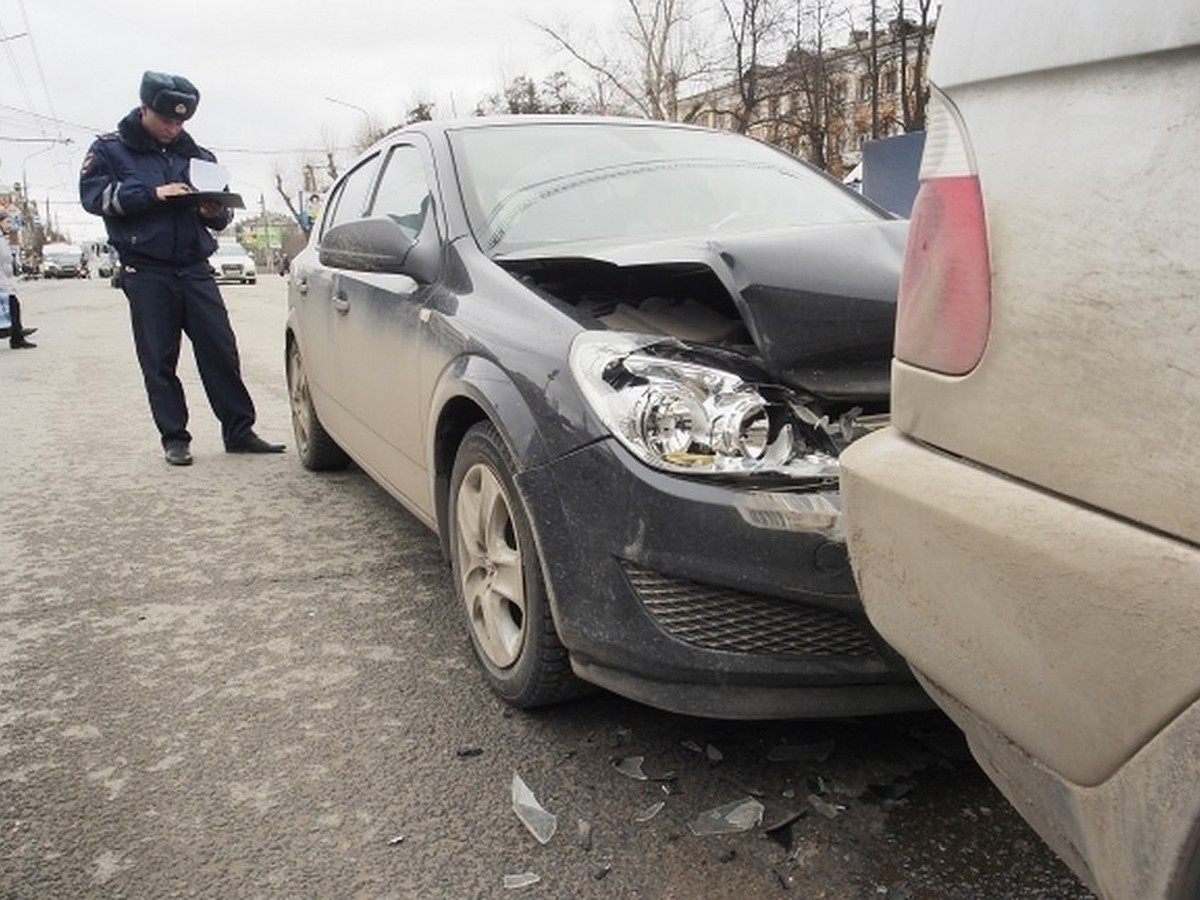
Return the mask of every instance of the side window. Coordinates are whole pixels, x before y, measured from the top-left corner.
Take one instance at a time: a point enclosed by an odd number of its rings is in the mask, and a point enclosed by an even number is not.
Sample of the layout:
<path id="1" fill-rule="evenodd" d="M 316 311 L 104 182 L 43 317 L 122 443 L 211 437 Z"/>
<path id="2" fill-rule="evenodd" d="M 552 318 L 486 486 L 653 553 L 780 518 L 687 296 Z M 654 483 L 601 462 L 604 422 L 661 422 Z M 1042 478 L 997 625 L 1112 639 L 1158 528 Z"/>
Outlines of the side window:
<path id="1" fill-rule="evenodd" d="M 429 207 L 430 193 L 421 152 L 413 145 L 396 145 L 390 154 L 385 165 L 371 210 L 372 216 L 388 216 L 400 225 L 410 237 L 415 239 L 420 232 Z"/>
<path id="2" fill-rule="evenodd" d="M 323 220 L 322 234 L 335 225 L 363 217 L 378 162 L 378 156 L 373 156 L 349 173 L 339 185 Z"/>

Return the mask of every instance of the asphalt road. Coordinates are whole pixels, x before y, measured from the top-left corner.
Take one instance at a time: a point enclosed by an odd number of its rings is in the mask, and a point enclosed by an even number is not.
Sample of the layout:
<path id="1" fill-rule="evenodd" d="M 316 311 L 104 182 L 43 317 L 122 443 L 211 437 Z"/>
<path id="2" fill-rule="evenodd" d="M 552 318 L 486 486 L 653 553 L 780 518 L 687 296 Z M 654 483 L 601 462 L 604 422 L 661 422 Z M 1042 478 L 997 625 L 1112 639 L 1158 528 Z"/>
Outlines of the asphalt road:
<path id="1" fill-rule="evenodd" d="M 436 543 L 429 533 L 357 470 L 321 476 L 303 471 L 292 452 L 274 458 L 225 455 L 185 345 L 182 371 L 192 410 L 194 466 L 172 469 L 162 459 L 136 367 L 123 294 L 99 280 L 24 283 L 20 295 L 39 349 L 0 356 L 0 898 L 330 897 L 775 898 L 968 900 L 1089 897 L 983 778 L 954 729 L 937 714 L 832 722 L 724 723 L 663 714 L 606 694 L 536 713 L 511 712 L 489 693 L 474 666 Z M 283 281 L 267 274 L 258 285 L 225 287 L 263 437 L 291 442 L 282 355 Z M 690 826 L 704 811 L 751 797 L 763 805 L 763 823 L 744 833 L 697 837 Z M 543 846 L 511 810 L 514 772 L 557 819 L 557 832 Z M 505 875 L 538 876 L 528 888 L 505 888 Z"/>

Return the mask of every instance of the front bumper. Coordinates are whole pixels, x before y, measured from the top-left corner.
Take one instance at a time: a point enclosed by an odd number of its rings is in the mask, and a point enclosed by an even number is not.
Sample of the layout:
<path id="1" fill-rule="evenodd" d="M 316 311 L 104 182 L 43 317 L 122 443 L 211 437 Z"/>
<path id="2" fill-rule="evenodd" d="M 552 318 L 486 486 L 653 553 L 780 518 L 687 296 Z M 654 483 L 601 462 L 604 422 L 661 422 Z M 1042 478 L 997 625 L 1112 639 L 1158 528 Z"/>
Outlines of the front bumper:
<path id="1" fill-rule="evenodd" d="M 256 279 L 257 275 L 256 270 L 249 269 L 239 264 L 235 265 L 216 267 L 211 267 L 214 275 L 214 279 L 219 282 L 237 282 L 242 283 Z"/>
<path id="2" fill-rule="evenodd" d="M 677 712 L 729 719 L 819 717 L 880 713 L 928 707 L 929 702 L 905 665 L 872 630 L 861 610 L 840 534 L 840 513 L 836 490 L 815 495 L 749 491 L 665 475 L 642 464 L 614 441 L 601 441 L 518 477 L 529 506 L 559 635 L 580 677 L 633 699 Z"/>

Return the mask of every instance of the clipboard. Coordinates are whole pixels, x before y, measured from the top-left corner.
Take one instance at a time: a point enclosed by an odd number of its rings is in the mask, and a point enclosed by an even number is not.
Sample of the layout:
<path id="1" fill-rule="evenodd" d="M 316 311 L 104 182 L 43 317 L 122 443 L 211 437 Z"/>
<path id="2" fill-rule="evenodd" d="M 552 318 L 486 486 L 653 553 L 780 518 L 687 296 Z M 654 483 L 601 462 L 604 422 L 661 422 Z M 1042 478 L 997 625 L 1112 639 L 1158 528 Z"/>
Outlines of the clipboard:
<path id="1" fill-rule="evenodd" d="M 241 194 L 225 191 L 193 191 L 187 194 L 178 195 L 166 198 L 168 202 L 176 203 L 199 204 L 209 202 L 216 202 L 225 207 L 240 209 L 246 208 Z"/>

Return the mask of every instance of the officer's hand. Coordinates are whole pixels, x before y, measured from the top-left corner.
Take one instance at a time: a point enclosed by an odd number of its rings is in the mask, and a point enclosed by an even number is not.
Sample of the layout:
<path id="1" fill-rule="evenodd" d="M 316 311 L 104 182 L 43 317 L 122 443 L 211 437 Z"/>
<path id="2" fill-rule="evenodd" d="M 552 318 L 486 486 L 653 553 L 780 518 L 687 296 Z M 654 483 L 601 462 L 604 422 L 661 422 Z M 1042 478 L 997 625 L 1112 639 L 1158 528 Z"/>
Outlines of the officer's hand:
<path id="1" fill-rule="evenodd" d="M 219 216 L 222 210 L 221 204 L 217 202 L 208 201 L 200 204 L 198 209 L 200 217 L 207 218 L 215 218 Z"/>
<path id="2" fill-rule="evenodd" d="M 174 182 L 161 185 L 156 188 L 156 195 L 159 200 L 164 200 L 169 197 L 186 195 L 192 193 L 193 189 L 187 183 L 179 182 Z"/>

